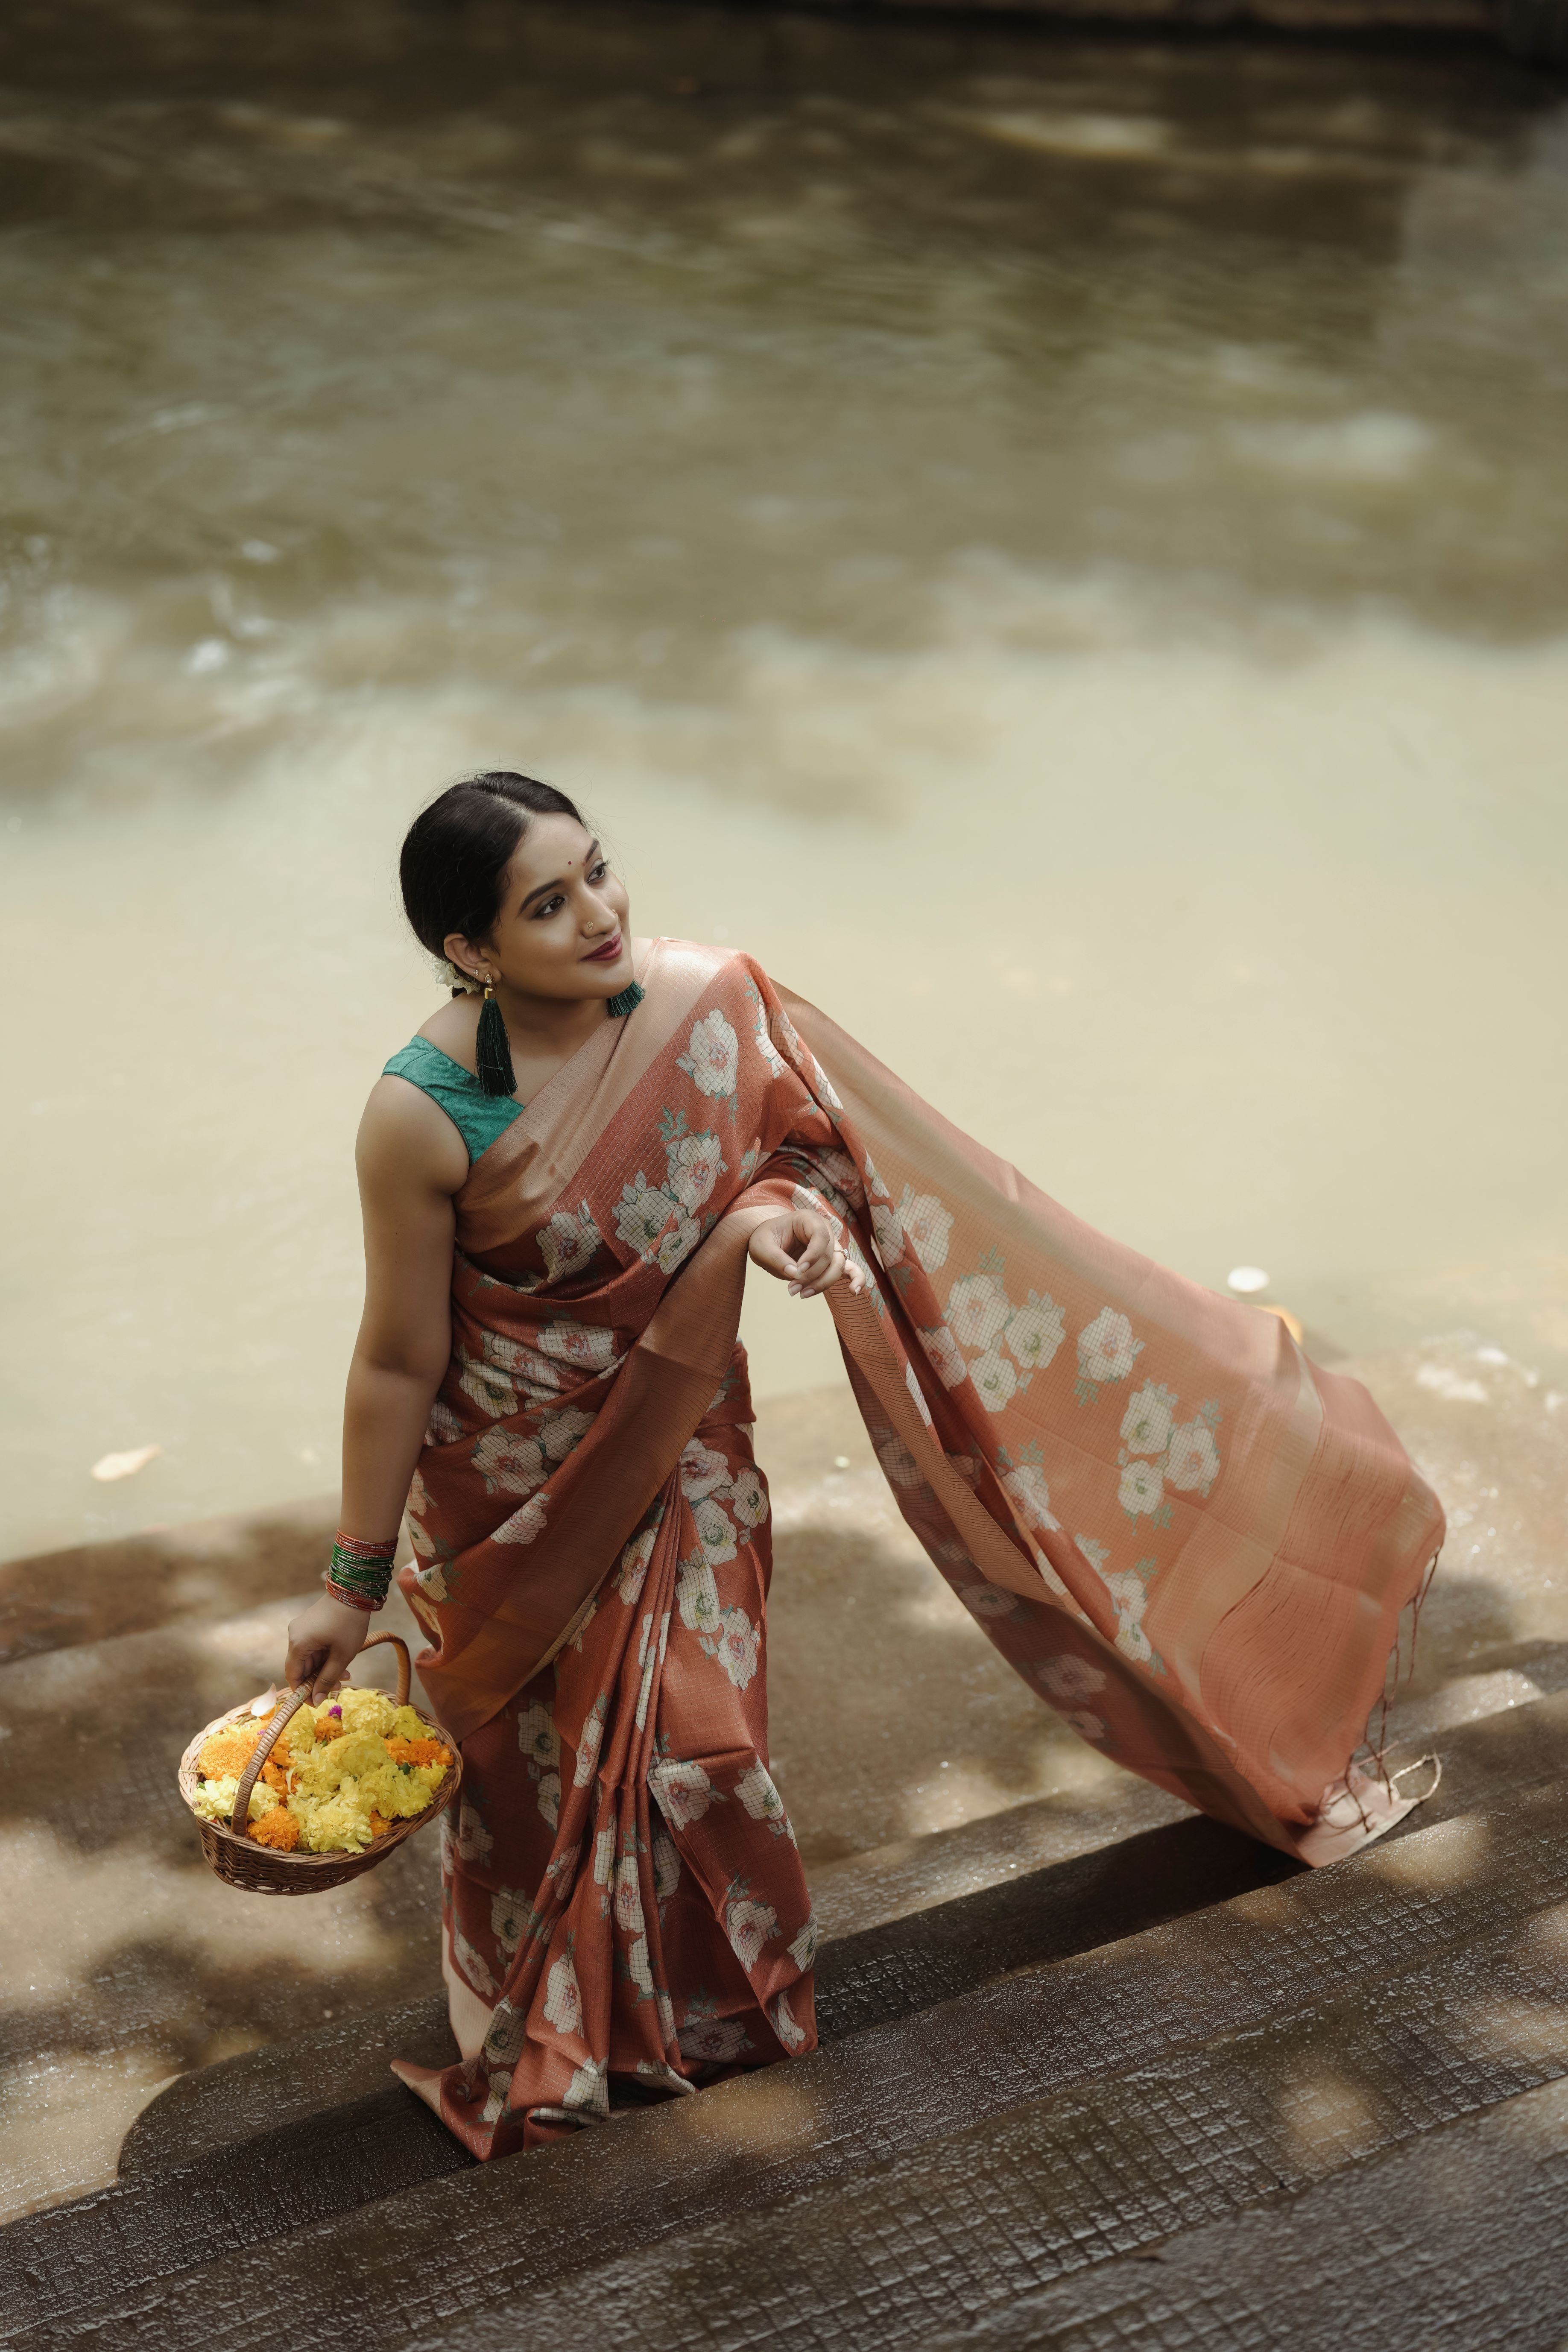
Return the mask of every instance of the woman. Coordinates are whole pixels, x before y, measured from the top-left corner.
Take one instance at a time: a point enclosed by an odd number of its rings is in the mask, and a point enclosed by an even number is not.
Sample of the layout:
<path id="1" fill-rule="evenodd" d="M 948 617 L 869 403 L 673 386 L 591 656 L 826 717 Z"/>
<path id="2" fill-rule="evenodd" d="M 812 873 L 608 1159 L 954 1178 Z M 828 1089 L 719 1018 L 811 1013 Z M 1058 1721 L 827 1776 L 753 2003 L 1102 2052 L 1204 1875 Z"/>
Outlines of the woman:
<path id="1" fill-rule="evenodd" d="M 764 1651 L 770 1528 L 737 1324 L 746 1261 L 831 1306 L 858 1404 L 900 1509 L 1001 1653 L 1089 1741 L 1213 1815 L 1312 1863 L 1348 1852 L 1407 1810 L 1390 1785 L 1353 1763 L 1398 1631 L 1443 1533 L 1440 1509 L 1363 1389 L 1312 1368 L 1278 1321 L 1198 1288 L 1093 1234 L 933 1113 L 843 1034 L 738 952 L 629 937 L 627 895 L 570 800 L 522 776 L 493 773 L 451 787 L 413 825 L 401 861 L 408 919 L 458 986 L 373 1090 L 358 1145 L 369 1275 L 345 1412 L 343 1523 L 323 1598 L 291 1624 L 288 1675 L 322 1692 L 348 1668 L 384 1590 L 405 1504 L 416 1559 L 400 1581 L 431 1643 L 420 1672 L 466 1762 L 460 1817 L 444 1823 L 444 1965 L 460 2064 L 398 2070 L 480 2158 L 553 2138 L 637 2096 L 663 2096 L 814 2047 L 810 1901 L 784 1807 L 768 1772 Z"/>

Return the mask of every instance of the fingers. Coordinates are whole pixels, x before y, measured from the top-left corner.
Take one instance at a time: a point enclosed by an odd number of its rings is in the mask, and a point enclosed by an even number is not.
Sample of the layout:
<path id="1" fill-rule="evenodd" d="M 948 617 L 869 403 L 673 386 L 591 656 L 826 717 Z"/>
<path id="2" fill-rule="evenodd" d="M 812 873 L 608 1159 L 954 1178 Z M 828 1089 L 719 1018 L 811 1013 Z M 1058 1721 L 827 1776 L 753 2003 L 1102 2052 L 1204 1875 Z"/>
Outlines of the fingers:
<path id="1" fill-rule="evenodd" d="M 842 1244 L 834 1240 L 810 1268 L 802 1265 L 801 1276 L 792 1286 L 795 1295 L 808 1297 L 819 1297 L 845 1275 L 848 1267 L 848 1260 Z"/>
<path id="2" fill-rule="evenodd" d="M 292 1688 L 315 1673 L 324 1654 L 320 1642 L 291 1641 L 284 1668 L 284 1682 Z"/>
<path id="3" fill-rule="evenodd" d="M 775 1229 L 768 1226 L 759 1228 L 752 1236 L 750 1245 L 750 1255 L 753 1262 L 778 1278 L 794 1281 L 797 1270 L 795 1261 L 789 1256 L 775 1237 Z"/>

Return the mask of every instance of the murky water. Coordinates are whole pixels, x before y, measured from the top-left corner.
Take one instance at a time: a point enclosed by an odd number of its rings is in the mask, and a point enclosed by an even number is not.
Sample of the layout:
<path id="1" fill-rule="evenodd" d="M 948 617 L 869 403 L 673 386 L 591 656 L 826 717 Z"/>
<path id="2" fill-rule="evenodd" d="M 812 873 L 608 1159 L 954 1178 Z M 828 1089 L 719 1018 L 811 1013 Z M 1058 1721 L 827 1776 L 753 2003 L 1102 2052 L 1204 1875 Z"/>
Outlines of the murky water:
<path id="1" fill-rule="evenodd" d="M 1250 1259 L 1331 1342 L 1362 1348 L 1466 1324 L 1559 1380 L 1568 1371 L 1563 873 L 1568 843 L 1568 100 L 1501 59 L 1221 46 L 1184 49 L 634 6 L 414 13 L 127 5 L 21 10 L 0 35 L 5 1032 L 5 1548 L 15 1551 L 328 1486 L 359 1274 L 349 1146 L 365 1087 L 436 999 L 394 902 L 395 845 L 419 795 L 474 761 L 531 767 L 578 791 L 616 843 L 647 928 L 742 941 L 1071 1206 L 1209 1283 Z M 832 1371 L 826 1318 L 770 1296 L 752 1314 L 760 1387 L 780 1391 Z M 155 1442 L 163 1455 L 121 1486 L 89 1480 L 100 1454 Z"/>

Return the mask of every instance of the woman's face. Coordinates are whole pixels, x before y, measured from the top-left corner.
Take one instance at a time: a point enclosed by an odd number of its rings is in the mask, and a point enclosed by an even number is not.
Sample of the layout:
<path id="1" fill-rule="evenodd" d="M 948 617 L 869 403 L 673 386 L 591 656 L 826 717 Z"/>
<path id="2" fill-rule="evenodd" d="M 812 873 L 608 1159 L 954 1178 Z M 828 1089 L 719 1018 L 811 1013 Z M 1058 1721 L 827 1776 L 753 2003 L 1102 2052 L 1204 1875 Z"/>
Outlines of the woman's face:
<path id="1" fill-rule="evenodd" d="M 500 907 L 489 939 L 479 943 L 450 935 L 445 950 L 457 967 L 477 978 L 500 979 L 521 993 L 558 1000 L 609 998 L 626 988 L 633 979 L 626 889 L 611 871 L 596 840 L 576 821 L 560 814 L 533 817 L 509 866 Z"/>

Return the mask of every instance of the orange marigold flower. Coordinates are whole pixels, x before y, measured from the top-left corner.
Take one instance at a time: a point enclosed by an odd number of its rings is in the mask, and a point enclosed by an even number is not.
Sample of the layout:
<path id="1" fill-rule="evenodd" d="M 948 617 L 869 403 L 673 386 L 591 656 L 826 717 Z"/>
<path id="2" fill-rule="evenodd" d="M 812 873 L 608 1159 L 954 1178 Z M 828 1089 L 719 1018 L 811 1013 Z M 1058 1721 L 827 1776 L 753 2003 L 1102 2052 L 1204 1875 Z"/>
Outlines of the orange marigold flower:
<path id="1" fill-rule="evenodd" d="M 384 1818 L 379 1811 L 373 1809 L 369 1818 L 369 1826 L 373 1838 L 378 1838 L 387 1833 L 393 1826 L 392 1822 Z"/>
<path id="2" fill-rule="evenodd" d="M 288 1795 L 288 1780 L 282 1769 L 269 1759 L 262 1769 L 260 1778 L 263 1782 L 273 1789 L 280 1797 Z"/>
<path id="3" fill-rule="evenodd" d="M 282 1852 L 292 1852 L 299 1846 L 300 1833 L 299 1821 L 286 1807 L 280 1805 L 265 1816 L 248 1825 L 248 1836 L 257 1843 Z"/>
<path id="4" fill-rule="evenodd" d="M 204 1744 L 198 1759 L 198 1771 L 203 1778 L 218 1779 L 239 1775 L 252 1753 L 259 1735 L 259 1727 L 230 1726 L 213 1734 Z"/>
<path id="5" fill-rule="evenodd" d="M 394 1763 L 417 1765 L 440 1764 L 444 1769 L 452 1762 L 451 1753 L 443 1744 L 434 1738 L 418 1738 L 410 1740 L 390 1738 L 384 1743 Z"/>

